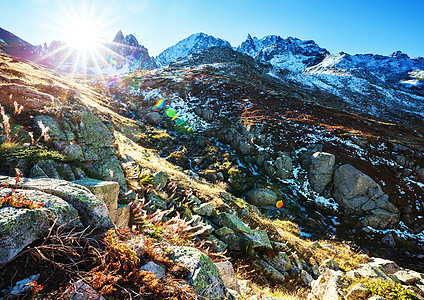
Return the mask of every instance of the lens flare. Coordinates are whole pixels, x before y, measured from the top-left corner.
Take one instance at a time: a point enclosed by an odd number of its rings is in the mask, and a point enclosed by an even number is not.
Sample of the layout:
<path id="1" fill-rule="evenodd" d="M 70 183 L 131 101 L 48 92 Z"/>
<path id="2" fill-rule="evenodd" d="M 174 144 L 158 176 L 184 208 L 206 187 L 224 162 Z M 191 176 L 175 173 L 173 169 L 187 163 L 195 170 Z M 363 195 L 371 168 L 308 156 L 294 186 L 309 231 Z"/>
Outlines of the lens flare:
<path id="1" fill-rule="evenodd" d="M 163 107 L 165 103 L 165 100 L 161 98 L 161 99 L 158 100 L 155 106 L 159 109 Z"/>
<path id="2" fill-rule="evenodd" d="M 282 208 L 284 204 L 283 201 L 282 202 L 281 200 L 277 202 L 276 205 L 277 208 Z"/>
<path id="3" fill-rule="evenodd" d="M 108 59 L 112 64 L 117 65 L 117 63 L 113 58 L 109 57 L 108 58 Z"/>

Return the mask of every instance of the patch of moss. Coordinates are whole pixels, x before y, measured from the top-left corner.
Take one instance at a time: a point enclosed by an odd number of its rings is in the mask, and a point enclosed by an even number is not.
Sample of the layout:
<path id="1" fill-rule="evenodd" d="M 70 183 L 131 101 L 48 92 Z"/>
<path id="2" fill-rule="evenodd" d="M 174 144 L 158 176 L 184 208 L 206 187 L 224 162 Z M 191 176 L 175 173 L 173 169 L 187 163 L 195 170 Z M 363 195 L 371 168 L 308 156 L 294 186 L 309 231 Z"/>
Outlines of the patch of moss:
<path id="1" fill-rule="evenodd" d="M 38 147 L 24 148 L 16 149 L 12 149 L 5 151 L 0 151 L 0 161 L 6 161 L 12 159 L 21 160 L 21 159 L 25 160 L 31 164 L 36 164 L 40 160 L 45 160 L 49 159 L 53 160 L 57 162 L 75 162 L 75 161 L 56 151 L 49 149 L 45 147 L 41 147 L 37 146 Z"/>
<path id="2" fill-rule="evenodd" d="M 372 296 L 379 296 L 383 297 L 388 300 L 418 300 L 419 298 L 411 291 L 400 284 L 390 280 L 365 278 L 359 279 L 353 279 L 347 276 L 343 276 L 343 282 L 349 284 L 350 284 L 350 288 L 354 285 L 358 283 L 362 284 L 367 290 L 371 291 Z"/>

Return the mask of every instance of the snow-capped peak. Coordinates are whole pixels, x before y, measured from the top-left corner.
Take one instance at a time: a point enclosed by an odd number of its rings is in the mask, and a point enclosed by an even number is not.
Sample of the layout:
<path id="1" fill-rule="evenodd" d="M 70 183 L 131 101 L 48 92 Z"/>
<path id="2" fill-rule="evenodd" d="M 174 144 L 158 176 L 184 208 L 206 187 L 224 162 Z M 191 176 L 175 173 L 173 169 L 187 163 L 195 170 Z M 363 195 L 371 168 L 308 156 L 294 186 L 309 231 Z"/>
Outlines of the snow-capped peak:
<path id="1" fill-rule="evenodd" d="M 197 33 L 191 35 L 165 50 L 156 57 L 156 62 L 158 66 L 166 66 L 171 62 L 176 60 L 180 57 L 185 57 L 198 51 L 212 47 L 217 46 L 231 47 L 231 44 L 227 41 L 208 35 L 204 33 Z"/>
<path id="2" fill-rule="evenodd" d="M 319 47 L 313 40 L 301 40 L 296 38 L 290 37 L 286 39 L 276 35 L 268 35 L 260 39 L 256 37 L 251 38 L 250 33 L 245 41 L 236 49 L 239 51 L 261 60 L 268 62 L 281 68 L 299 72 L 308 67 L 316 64 L 323 60 L 325 56 L 330 53 L 326 49 Z"/>

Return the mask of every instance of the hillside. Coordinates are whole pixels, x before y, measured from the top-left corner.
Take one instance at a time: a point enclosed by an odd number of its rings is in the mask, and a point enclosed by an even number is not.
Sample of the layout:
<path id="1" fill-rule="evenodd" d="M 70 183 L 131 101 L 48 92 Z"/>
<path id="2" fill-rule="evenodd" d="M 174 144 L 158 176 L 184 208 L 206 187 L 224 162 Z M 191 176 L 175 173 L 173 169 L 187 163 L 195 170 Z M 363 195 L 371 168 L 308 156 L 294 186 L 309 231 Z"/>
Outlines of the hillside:
<path id="1" fill-rule="evenodd" d="M 0 211 L 0 292 L 9 296 L 18 281 L 28 278 L 38 285 L 23 292 L 23 297 L 36 294 L 43 299 L 74 297 L 73 288 L 95 298 L 126 299 L 130 296 L 139 299 L 261 299 L 324 299 L 326 293 L 341 299 L 358 299 L 359 289 L 368 297 L 389 295 L 378 291 L 393 288 L 396 297 L 423 298 L 424 272 L 423 257 L 424 133 L 419 116 L 414 116 L 410 105 L 391 107 L 379 116 L 363 109 L 346 108 L 347 101 L 342 96 L 296 83 L 296 76 L 307 76 L 313 63 L 304 60 L 304 73 L 294 74 L 265 61 L 226 47 L 216 46 L 201 50 L 158 69 L 95 77 L 70 76 L 18 57 L 0 53 L 0 103 L 4 109 L 1 114 L 0 179 L 2 205 Z M 10 196 L 26 200 L 24 204 L 10 203 Z M 320 47 L 323 60 L 317 65 L 324 64 L 329 55 Z M 136 43 L 128 35 L 125 43 Z"/>

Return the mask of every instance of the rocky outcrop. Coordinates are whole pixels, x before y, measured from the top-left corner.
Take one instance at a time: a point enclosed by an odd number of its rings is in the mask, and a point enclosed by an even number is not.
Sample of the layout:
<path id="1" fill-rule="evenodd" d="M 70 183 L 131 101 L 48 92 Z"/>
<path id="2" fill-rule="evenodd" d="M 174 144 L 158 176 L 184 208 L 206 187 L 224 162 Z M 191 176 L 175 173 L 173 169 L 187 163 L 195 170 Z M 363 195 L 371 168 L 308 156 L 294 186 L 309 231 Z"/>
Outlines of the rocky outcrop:
<path id="1" fill-rule="evenodd" d="M 62 180 L 48 178 L 36 179 L 25 178 L 18 184 L 18 188 L 24 190 L 22 191 L 31 190 L 40 191 L 60 198 L 69 204 L 77 211 L 81 221 L 84 226 L 92 226 L 98 228 L 109 228 L 112 224 L 107 208 L 105 203 L 91 193 L 88 189 L 77 184 Z M 15 179 L 7 176 L 0 176 L 0 184 L 14 186 L 15 182 Z M 62 213 L 69 213 L 70 209 L 66 210 L 61 209 Z M 58 212 L 60 207 L 54 209 Z"/>
<path id="2" fill-rule="evenodd" d="M 366 217 L 362 222 L 362 226 L 371 226 L 377 229 L 383 229 L 392 226 L 399 220 L 398 209 L 388 201 L 388 196 L 382 190 L 381 186 L 365 174 L 350 165 L 346 164 L 339 167 L 334 174 L 334 197 L 337 201 L 344 209 L 346 214 L 352 214 Z"/>
<path id="3" fill-rule="evenodd" d="M 187 247 L 174 247 L 171 259 L 176 263 L 181 263 L 187 266 L 190 271 L 190 273 L 187 278 L 188 283 L 192 286 L 197 294 L 209 299 L 224 299 L 231 298 L 222 280 L 218 269 L 210 258 L 195 248 Z"/>
<path id="4" fill-rule="evenodd" d="M 317 152 L 312 155 L 311 160 L 311 164 L 309 170 L 309 181 L 311 186 L 313 190 L 319 193 L 322 193 L 325 187 L 332 181 L 335 163 L 335 157 L 333 154 L 322 152 Z"/>
<path id="5" fill-rule="evenodd" d="M 77 170 L 65 172 L 61 172 L 60 167 L 53 164 L 49 167 L 49 162 L 45 163 L 39 163 L 37 168 L 31 173 L 35 177 L 42 177 L 41 168 L 48 177 L 72 180 L 78 179 L 85 175 L 91 177 L 103 180 L 107 180 L 111 179 L 118 182 L 122 192 L 127 190 L 125 178 L 122 169 L 118 160 L 115 148 L 113 147 L 114 137 L 107 127 L 94 115 L 85 107 L 81 105 L 76 105 L 72 108 L 68 107 L 62 107 L 61 116 L 38 115 L 33 118 L 34 125 L 41 132 L 43 127 L 49 127 L 48 133 L 53 147 L 65 154 L 71 159 L 81 161 L 81 165 L 85 174 L 80 175 L 81 171 Z"/>
<path id="6" fill-rule="evenodd" d="M 388 292 L 383 284 L 392 284 L 393 286 L 400 283 L 404 287 L 392 288 L 391 293 L 391 297 L 400 297 L 400 289 L 409 290 L 410 295 L 416 297 L 411 299 L 420 299 L 419 295 L 423 292 L 419 288 L 424 282 L 424 274 L 413 271 L 400 268 L 397 264 L 389 260 L 373 258 L 369 263 L 365 264 L 360 268 L 346 272 L 333 270 L 324 264 L 320 266 L 321 275 L 317 279 L 312 282 L 312 289 L 308 296 L 308 300 L 320 300 L 325 299 L 329 300 L 340 299 L 352 300 L 361 299 L 381 299 L 381 293 Z M 376 293 L 376 295 L 365 287 L 367 282 L 380 286 L 373 289 Z M 355 283 L 355 279 L 357 283 L 360 279 L 363 284 Z M 345 284 L 350 280 L 351 284 Z"/>

